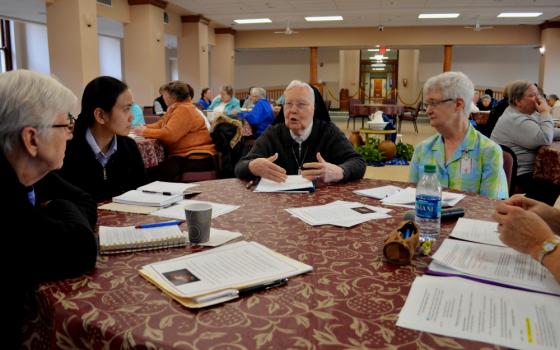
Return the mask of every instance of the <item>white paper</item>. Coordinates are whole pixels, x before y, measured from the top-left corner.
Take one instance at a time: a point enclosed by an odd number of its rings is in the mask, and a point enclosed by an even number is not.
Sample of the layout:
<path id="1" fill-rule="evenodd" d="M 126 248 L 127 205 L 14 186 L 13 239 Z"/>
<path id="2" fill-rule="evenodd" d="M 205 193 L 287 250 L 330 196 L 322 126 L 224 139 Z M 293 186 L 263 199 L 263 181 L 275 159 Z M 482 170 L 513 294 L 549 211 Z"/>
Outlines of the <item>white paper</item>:
<path id="1" fill-rule="evenodd" d="M 148 184 L 137 188 L 137 190 L 144 191 L 149 191 L 157 193 L 162 193 L 183 194 L 186 189 L 198 186 L 198 184 L 179 183 L 173 182 L 155 181 Z"/>
<path id="2" fill-rule="evenodd" d="M 379 199 L 383 199 L 398 192 L 398 191 L 402 190 L 402 188 L 395 186 L 391 185 L 388 185 L 379 187 L 372 188 L 359 190 L 355 190 L 354 193 L 355 193 L 369 197 Z"/>
<path id="3" fill-rule="evenodd" d="M 150 264 L 143 267 L 158 283 L 178 296 L 190 298 L 218 291 L 239 288 L 263 281 L 269 281 L 293 276 L 312 270 L 312 267 L 278 254 L 264 246 L 255 242 L 243 241 L 165 261 Z M 178 272 L 187 273 L 189 277 L 183 283 L 184 277 L 174 283 L 172 274 Z"/>
<path id="4" fill-rule="evenodd" d="M 289 175 L 286 181 L 281 183 L 274 182 L 274 181 L 262 178 L 261 179 L 253 192 L 282 192 L 286 191 L 293 192 L 299 192 L 296 190 L 303 190 L 303 192 L 308 192 L 314 187 L 313 182 L 304 178 L 300 175 Z"/>
<path id="5" fill-rule="evenodd" d="M 498 226 L 497 222 L 486 221 L 466 218 L 459 218 L 450 236 L 460 239 L 492 245 L 501 246 L 505 246 L 500 240 L 497 228 Z"/>
<path id="6" fill-rule="evenodd" d="M 132 213 L 143 214 L 149 214 L 159 209 L 157 207 L 143 206 L 126 204 L 118 203 L 110 202 L 112 203 L 107 203 L 98 207 L 98 209 L 108 210 L 112 211 Z"/>
<path id="7" fill-rule="evenodd" d="M 100 246 L 110 246 L 134 244 L 138 244 L 151 242 L 164 241 L 171 239 L 182 238 L 186 238 L 185 234 L 180 229 L 178 225 L 170 225 L 168 226 L 162 226 L 146 228 L 137 228 L 134 226 L 119 227 L 103 226 L 99 226 L 99 238 Z"/>
<path id="8" fill-rule="evenodd" d="M 299 218 L 303 221 L 311 225 L 322 225 L 329 224 L 344 227 L 350 227 L 370 220 L 377 219 L 390 218 L 387 214 L 390 210 L 385 208 L 371 206 L 356 202 L 337 201 L 323 205 L 295 208 L 289 208 L 285 210 L 291 214 Z"/>
<path id="9" fill-rule="evenodd" d="M 397 322 L 397 326 L 449 336 L 485 342 L 518 349 L 560 349 L 560 323 L 557 318 L 560 313 L 560 298 L 488 285 L 453 277 L 442 277 L 422 276 L 415 279 Z"/>
<path id="10" fill-rule="evenodd" d="M 518 252 L 508 247 L 491 246 L 446 238 L 433 256 L 434 261 L 467 275 L 474 276 L 491 281 L 495 281 L 512 286 L 517 286 L 537 291 L 552 293 L 560 295 L 560 285 L 549 271 L 529 256 Z"/>
<path id="11" fill-rule="evenodd" d="M 219 246 L 234 239 L 242 236 L 241 232 L 236 232 L 212 228 L 210 230 L 209 241 L 204 243 L 200 243 L 197 245 L 214 247 Z"/>
<path id="12" fill-rule="evenodd" d="M 184 206 L 197 203 L 203 203 L 208 204 L 212 206 L 212 219 L 217 217 L 228 213 L 239 208 L 239 206 L 216 203 L 204 201 L 190 200 L 182 200 L 169 207 L 152 212 L 151 215 L 169 218 L 180 219 L 185 219 Z"/>
<path id="13" fill-rule="evenodd" d="M 411 187 L 407 187 L 407 188 L 396 193 L 386 198 L 382 199 L 382 203 L 388 205 L 395 205 L 413 208 L 416 200 L 416 188 Z M 452 207 L 456 205 L 459 201 L 466 197 L 462 194 L 443 191 L 442 194 L 442 207 Z"/>
<path id="14" fill-rule="evenodd" d="M 165 195 L 157 193 L 148 193 L 137 190 L 131 190 L 119 196 L 113 197 L 113 202 L 119 203 L 136 205 L 145 206 L 162 207 L 179 201 L 184 197 L 181 195 Z"/>

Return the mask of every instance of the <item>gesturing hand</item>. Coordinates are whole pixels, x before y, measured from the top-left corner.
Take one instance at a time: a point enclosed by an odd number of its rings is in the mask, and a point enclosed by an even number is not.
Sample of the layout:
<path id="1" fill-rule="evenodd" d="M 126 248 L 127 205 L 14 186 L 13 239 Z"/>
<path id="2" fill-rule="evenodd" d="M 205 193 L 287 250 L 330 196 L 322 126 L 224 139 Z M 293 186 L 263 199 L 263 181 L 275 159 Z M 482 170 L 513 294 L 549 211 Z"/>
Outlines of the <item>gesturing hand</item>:
<path id="1" fill-rule="evenodd" d="M 139 136 L 143 136 L 144 132 L 144 131 L 146 128 L 143 124 L 132 129 L 133 133 Z"/>
<path id="2" fill-rule="evenodd" d="M 257 158 L 249 162 L 249 169 L 253 175 L 268 179 L 277 182 L 283 182 L 287 179 L 286 170 L 279 166 L 273 163 L 278 157 L 278 153 L 276 153 L 272 156 L 267 158 Z"/>
<path id="3" fill-rule="evenodd" d="M 318 180 L 322 181 L 326 183 L 339 181 L 343 179 L 344 173 L 342 168 L 334 164 L 328 162 L 324 160 L 319 152 L 316 155 L 318 162 L 303 163 L 303 167 L 302 176 L 309 180 Z"/>

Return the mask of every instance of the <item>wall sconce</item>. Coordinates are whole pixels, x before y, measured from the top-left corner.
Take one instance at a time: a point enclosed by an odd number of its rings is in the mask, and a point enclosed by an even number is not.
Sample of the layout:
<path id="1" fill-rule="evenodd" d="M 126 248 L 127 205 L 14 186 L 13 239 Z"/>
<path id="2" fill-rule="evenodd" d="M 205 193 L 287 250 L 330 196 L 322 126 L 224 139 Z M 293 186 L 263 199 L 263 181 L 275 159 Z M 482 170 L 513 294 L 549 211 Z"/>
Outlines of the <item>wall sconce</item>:
<path id="1" fill-rule="evenodd" d="M 88 28 L 92 27 L 92 26 L 94 23 L 95 18 L 94 17 L 91 13 L 85 13 L 84 12 L 83 17 L 84 22 Z"/>
<path id="2" fill-rule="evenodd" d="M 540 54 L 542 55 L 540 56 L 544 55 L 544 54 L 546 50 L 544 46 L 540 46 L 538 49 Z"/>
<path id="3" fill-rule="evenodd" d="M 201 46 L 201 52 L 204 53 L 207 51 L 206 46 L 202 45 Z"/>
<path id="4" fill-rule="evenodd" d="M 403 85 L 403 87 L 407 87 L 408 83 L 408 81 L 405 77 L 402 81 Z"/>
<path id="5" fill-rule="evenodd" d="M 162 34 L 161 32 L 157 32 L 155 36 L 156 42 L 159 42 L 157 43 L 161 42 L 162 38 Z"/>

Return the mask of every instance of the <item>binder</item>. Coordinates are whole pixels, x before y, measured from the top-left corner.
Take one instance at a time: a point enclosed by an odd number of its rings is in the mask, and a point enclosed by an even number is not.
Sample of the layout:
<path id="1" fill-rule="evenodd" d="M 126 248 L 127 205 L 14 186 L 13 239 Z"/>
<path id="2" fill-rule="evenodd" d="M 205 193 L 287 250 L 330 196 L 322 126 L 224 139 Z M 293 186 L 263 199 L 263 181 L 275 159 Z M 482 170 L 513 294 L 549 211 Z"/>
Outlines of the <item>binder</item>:
<path id="1" fill-rule="evenodd" d="M 145 228 L 138 228 L 134 226 L 120 227 L 99 226 L 99 240 L 100 254 L 104 255 L 140 251 L 154 250 L 172 247 L 186 246 L 188 240 L 188 236 L 180 230 L 179 225 L 169 225 L 165 226 L 160 226 Z"/>

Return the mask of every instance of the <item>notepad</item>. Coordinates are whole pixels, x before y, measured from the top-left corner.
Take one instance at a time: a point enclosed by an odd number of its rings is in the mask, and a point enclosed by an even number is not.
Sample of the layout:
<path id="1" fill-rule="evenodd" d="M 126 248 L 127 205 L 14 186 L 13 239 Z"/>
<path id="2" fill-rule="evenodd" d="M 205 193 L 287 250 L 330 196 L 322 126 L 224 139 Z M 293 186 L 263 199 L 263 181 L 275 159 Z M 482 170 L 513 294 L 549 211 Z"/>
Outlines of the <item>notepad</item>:
<path id="1" fill-rule="evenodd" d="M 293 193 L 306 192 L 315 192 L 315 186 L 312 181 L 306 179 L 300 175 L 289 175 L 285 182 L 280 183 L 270 180 L 262 178 L 259 182 L 254 192 L 289 192 Z"/>
<path id="2" fill-rule="evenodd" d="M 170 205 L 179 201 L 183 199 L 183 195 L 179 194 L 175 195 L 176 194 L 148 193 L 138 190 L 131 190 L 119 196 L 113 197 L 113 202 L 127 204 L 144 206 L 157 207 L 164 207 Z"/>
<path id="3" fill-rule="evenodd" d="M 133 226 L 121 227 L 99 226 L 99 238 L 100 254 L 112 254 L 136 251 L 150 250 L 181 246 L 187 245 L 187 235 L 181 231 L 178 225 L 167 226 L 147 228 L 137 228 Z"/>

